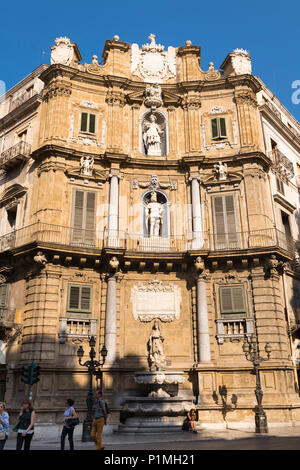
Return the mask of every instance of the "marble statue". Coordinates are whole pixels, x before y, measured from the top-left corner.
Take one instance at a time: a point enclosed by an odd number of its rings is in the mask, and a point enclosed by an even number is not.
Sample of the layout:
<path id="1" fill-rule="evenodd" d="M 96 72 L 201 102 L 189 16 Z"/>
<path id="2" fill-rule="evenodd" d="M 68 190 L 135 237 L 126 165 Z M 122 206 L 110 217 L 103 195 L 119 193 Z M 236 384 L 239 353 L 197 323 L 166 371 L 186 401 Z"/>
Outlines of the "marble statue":
<path id="1" fill-rule="evenodd" d="M 145 121 L 143 127 L 143 139 L 148 155 L 157 156 L 161 156 L 161 137 L 164 132 L 160 126 L 156 123 L 157 119 L 154 114 L 150 114 L 149 121 Z"/>
<path id="2" fill-rule="evenodd" d="M 163 103 L 161 91 L 161 87 L 156 83 L 151 85 L 149 83 L 146 87 L 144 104 L 148 107 L 152 107 L 150 108 L 153 109 L 160 107 Z"/>
<path id="3" fill-rule="evenodd" d="M 214 165 L 214 171 L 216 175 L 219 180 L 226 180 L 228 175 L 227 164 L 225 163 L 223 164 L 220 160 L 218 163 Z"/>
<path id="4" fill-rule="evenodd" d="M 93 157 L 83 156 L 80 161 L 81 167 L 81 173 L 86 176 L 91 176 L 92 174 L 93 169 L 94 165 L 94 159 Z"/>
<path id="5" fill-rule="evenodd" d="M 163 350 L 163 344 L 164 338 L 161 333 L 159 326 L 159 321 L 155 320 L 148 342 L 148 349 L 149 353 L 148 358 L 150 369 L 150 371 L 154 371 L 165 370 L 166 363 L 166 359 Z"/>
<path id="6" fill-rule="evenodd" d="M 149 232 L 149 237 L 156 237 L 160 236 L 160 230 L 163 224 L 163 210 L 164 212 L 163 204 L 157 202 L 157 194 L 154 190 L 151 194 L 150 202 L 146 206 L 146 215 L 147 225 Z"/>

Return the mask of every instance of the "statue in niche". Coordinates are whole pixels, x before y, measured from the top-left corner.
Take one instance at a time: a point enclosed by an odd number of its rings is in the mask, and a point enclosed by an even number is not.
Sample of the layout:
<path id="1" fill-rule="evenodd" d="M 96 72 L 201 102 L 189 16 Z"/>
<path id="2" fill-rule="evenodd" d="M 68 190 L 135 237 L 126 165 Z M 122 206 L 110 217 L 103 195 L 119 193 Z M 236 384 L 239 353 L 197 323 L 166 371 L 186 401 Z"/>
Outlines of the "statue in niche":
<path id="1" fill-rule="evenodd" d="M 94 163 L 94 158 L 92 157 L 87 156 L 83 156 L 80 161 L 81 167 L 81 174 L 85 175 L 86 176 L 91 176 L 93 171 Z"/>
<path id="2" fill-rule="evenodd" d="M 163 350 L 163 346 L 164 338 L 161 333 L 159 326 L 159 320 L 155 319 L 153 327 L 147 344 L 149 353 L 148 355 L 148 359 L 150 371 L 156 371 L 165 370 L 166 364 L 166 359 Z"/>
<path id="3" fill-rule="evenodd" d="M 223 164 L 220 160 L 218 163 L 214 165 L 214 172 L 219 180 L 226 180 L 228 175 L 227 164 L 225 163 Z"/>
<path id="4" fill-rule="evenodd" d="M 161 229 L 163 222 L 163 213 L 164 211 L 163 204 L 157 202 L 157 195 L 156 191 L 151 191 L 151 197 L 150 201 L 146 206 L 146 218 L 148 230 L 149 237 L 159 237 Z"/>
<path id="5" fill-rule="evenodd" d="M 157 156 L 161 156 L 162 153 L 161 148 L 161 137 L 164 132 L 163 128 L 159 126 L 156 122 L 158 118 L 151 112 L 149 119 L 149 121 L 145 121 L 143 125 L 143 139 L 146 150 L 148 155 Z"/>

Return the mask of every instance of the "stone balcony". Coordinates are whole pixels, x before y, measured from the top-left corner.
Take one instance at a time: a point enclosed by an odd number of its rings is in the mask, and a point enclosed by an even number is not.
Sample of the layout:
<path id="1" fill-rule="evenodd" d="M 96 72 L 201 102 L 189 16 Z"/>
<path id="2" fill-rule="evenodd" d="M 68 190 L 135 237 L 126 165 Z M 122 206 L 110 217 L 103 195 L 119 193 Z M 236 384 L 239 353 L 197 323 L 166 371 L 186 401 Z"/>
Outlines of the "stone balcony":
<path id="1" fill-rule="evenodd" d="M 20 164 L 20 162 L 28 160 L 30 156 L 31 150 L 31 145 L 26 142 L 22 141 L 20 142 L 1 153 L 0 158 L 0 169 L 8 170 L 13 167 Z"/>
<path id="2" fill-rule="evenodd" d="M 294 172 L 294 166 L 292 161 L 287 157 L 279 150 L 277 149 L 273 149 L 269 154 L 270 159 L 273 161 L 275 167 L 280 173 L 281 174 L 289 180 L 293 178 L 295 173 Z"/>
<path id="3" fill-rule="evenodd" d="M 104 250 L 118 251 L 129 255 L 138 253 L 147 254 L 181 254 L 187 252 L 220 253 L 237 253 L 256 250 L 265 251 L 272 249 L 277 249 L 285 252 L 290 259 L 294 258 L 297 243 L 290 237 L 275 228 L 222 234 L 194 233 L 189 235 L 162 237 L 146 237 L 137 233 L 131 234 L 125 231 L 106 231 L 86 230 L 48 224 L 41 221 L 28 226 L 4 235 L 0 239 L 0 252 L 16 250 L 23 246 L 33 244 L 41 248 L 57 249 L 61 251 L 79 253 L 83 252 L 98 256 Z"/>
<path id="4" fill-rule="evenodd" d="M 231 341 L 244 340 L 245 336 L 249 338 L 254 334 L 254 322 L 252 318 L 248 318 L 222 318 L 216 320 L 216 335 L 218 344 L 222 344 L 226 341 Z"/>
<path id="5" fill-rule="evenodd" d="M 85 318 L 61 317 L 60 320 L 59 341 L 61 344 L 65 343 L 67 339 L 75 341 L 82 339 L 88 339 L 92 336 L 97 337 L 97 319 L 89 318 L 88 316 Z"/>

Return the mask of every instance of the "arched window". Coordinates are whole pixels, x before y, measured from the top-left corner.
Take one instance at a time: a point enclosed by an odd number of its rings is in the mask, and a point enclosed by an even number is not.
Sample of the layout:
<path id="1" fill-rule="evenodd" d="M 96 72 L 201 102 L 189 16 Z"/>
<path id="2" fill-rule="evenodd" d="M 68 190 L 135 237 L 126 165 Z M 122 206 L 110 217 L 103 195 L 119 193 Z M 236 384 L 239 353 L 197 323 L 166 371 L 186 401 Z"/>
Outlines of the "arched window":
<path id="1" fill-rule="evenodd" d="M 153 238 L 157 237 L 166 238 L 170 237 L 170 208 L 168 199 L 165 193 L 157 188 L 157 190 L 149 189 L 142 195 L 141 204 L 141 236 L 149 238 Z"/>
<path id="2" fill-rule="evenodd" d="M 153 111 L 147 110 L 141 115 L 140 120 L 140 150 L 142 154 L 152 156 L 166 156 L 169 151 L 169 143 L 168 145 L 169 138 L 168 123 L 167 119 L 165 115 L 162 111 L 157 110 Z"/>

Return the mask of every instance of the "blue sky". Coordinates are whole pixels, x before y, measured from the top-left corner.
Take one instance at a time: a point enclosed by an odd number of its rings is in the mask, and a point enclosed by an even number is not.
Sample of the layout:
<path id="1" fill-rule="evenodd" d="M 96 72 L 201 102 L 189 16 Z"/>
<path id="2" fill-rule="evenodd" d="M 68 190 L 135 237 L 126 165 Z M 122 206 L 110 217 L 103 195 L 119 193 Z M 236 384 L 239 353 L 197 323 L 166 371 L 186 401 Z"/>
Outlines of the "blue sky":
<path id="1" fill-rule="evenodd" d="M 100 59 L 106 38 L 111 40 L 116 33 L 122 41 L 141 44 L 147 42 L 149 33 L 156 34 L 158 43 L 177 47 L 184 45 L 188 38 L 195 45 L 201 45 L 201 68 L 206 71 L 211 60 L 217 69 L 229 52 L 236 48 L 250 49 L 253 73 L 259 76 L 292 114 L 300 121 L 300 104 L 292 104 L 292 83 L 300 78 L 299 27 L 300 11 L 300 2 L 295 0 L 282 2 L 257 0 L 245 1 L 228 0 L 228 1 L 189 0 L 185 2 L 176 0 L 162 0 L 158 2 L 154 0 L 117 0 L 92 2 L 56 0 L 44 3 L 30 0 L 25 1 L 2 2 L 1 11 L 2 21 L 0 31 L 1 57 L 0 80 L 5 81 L 7 90 L 27 75 L 41 63 L 50 63 L 50 48 L 57 36 L 67 36 L 78 45 L 84 62 L 91 62 L 92 55 L 96 53 Z"/>

